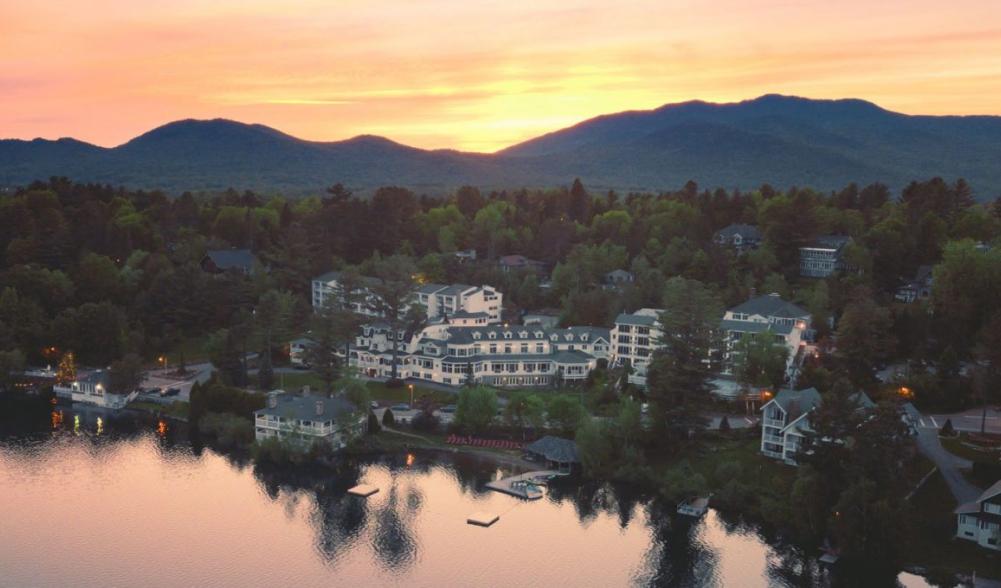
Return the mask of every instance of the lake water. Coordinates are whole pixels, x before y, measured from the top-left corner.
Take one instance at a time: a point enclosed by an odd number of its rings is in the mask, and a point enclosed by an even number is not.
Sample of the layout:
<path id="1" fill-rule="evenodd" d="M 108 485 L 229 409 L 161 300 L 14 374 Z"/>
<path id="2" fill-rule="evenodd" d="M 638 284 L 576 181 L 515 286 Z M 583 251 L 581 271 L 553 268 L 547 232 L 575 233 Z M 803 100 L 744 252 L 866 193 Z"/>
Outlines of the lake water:
<path id="1" fill-rule="evenodd" d="M 50 586 L 436 586 L 804 586 L 824 581 L 820 571 L 795 548 L 770 546 L 752 527 L 726 523 L 713 510 L 699 523 L 684 525 L 654 501 L 604 486 L 568 484 L 553 489 L 547 497 L 533 503 L 483 490 L 484 482 L 508 472 L 490 461 L 463 455 L 418 453 L 346 461 L 328 475 L 256 473 L 253 467 L 209 450 L 197 451 L 181 440 L 185 435 L 152 421 L 124 419 L 97 424 L 97 414 L 82 414 L 77 427 L 74 412 L 43 410 L 0 419 L 0 587 Z M 477 510 L 498 513 L 501 520 L 488 529 L 468 525 L 465 518 Z M 379 493 L 365 500 L 347 495 L 346 489 L 361 481 L 379 487 Z M 906 577 L 905 585 L 923 585 L 919 578 Z"/>

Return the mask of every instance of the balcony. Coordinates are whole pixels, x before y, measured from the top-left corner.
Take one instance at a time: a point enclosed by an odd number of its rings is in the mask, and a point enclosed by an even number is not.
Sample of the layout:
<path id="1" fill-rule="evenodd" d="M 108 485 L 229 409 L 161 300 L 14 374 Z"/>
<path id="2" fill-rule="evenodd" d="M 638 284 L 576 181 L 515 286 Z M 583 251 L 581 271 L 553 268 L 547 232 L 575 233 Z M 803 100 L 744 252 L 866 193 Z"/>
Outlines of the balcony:
<path id="1" fill-rule="evenodd" d="M 762 418 L 762 425 L 768 427 L 785 428 L 786 424 L 784 420 L 768 418 Z"/>
<path id="2" fill-rule="evenodd" d="M 784 439 L 780 436 L 764 434 L 762 438 L 763 442 L 776 445 L 782 447 L 784 443 Z"/>

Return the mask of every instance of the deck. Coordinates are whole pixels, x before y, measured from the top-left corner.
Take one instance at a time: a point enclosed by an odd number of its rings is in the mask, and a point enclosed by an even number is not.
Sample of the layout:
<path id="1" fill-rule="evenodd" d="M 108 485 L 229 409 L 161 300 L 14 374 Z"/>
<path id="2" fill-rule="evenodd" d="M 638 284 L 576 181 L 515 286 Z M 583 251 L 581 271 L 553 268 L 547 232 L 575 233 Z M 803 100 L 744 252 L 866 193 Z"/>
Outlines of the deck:
<path id="1" fill-rule="evenodd" d="M 486 488 L 529 500 L 535 500 L 541 498 L 544 494 L 537 486 L 544 485 L 550 477 L 564 475 L 554 470 L 538 470 L 486 483 Z"/>

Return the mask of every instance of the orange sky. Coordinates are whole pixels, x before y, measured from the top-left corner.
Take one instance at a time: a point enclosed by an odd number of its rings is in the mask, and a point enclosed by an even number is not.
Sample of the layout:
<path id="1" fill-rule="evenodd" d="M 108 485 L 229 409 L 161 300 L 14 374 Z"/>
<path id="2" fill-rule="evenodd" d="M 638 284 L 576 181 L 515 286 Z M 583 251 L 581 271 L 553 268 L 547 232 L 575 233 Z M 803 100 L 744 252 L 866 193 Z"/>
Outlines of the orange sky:
<path id="1" fill-rule="evenodd" d="M 600 1 L 596 0 L 393 0 L 220 0 L 197 2 L 193 0 L 0 0 L 0 138 L 72 136 L 109 147 L 173 119 L 223 117 L 266 124 L 302 138 L 333 141 L 368 132 L 420 147 L 491 151 L 599 114 L 692 99 L 733 101 L 773 92 L 821 98 L 862 97 L 899 112 L 937 114 L 1001 114 L 1001 1 L 997 0 L 713 0 Z"/>

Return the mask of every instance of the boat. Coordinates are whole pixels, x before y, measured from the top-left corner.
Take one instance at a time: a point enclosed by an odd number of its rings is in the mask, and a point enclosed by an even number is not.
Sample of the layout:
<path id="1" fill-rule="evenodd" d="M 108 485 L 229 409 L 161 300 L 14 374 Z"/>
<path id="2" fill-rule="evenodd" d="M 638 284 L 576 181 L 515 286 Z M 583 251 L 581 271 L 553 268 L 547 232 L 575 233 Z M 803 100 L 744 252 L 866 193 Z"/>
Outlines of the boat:
<path id="1" fill-rule="evenodd" d="M 710 496 L 700 496 L 688 498 L 677 505 L 677 514 L 697 518 L 704 516 L 708 509 Z"/>

